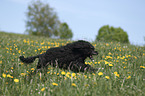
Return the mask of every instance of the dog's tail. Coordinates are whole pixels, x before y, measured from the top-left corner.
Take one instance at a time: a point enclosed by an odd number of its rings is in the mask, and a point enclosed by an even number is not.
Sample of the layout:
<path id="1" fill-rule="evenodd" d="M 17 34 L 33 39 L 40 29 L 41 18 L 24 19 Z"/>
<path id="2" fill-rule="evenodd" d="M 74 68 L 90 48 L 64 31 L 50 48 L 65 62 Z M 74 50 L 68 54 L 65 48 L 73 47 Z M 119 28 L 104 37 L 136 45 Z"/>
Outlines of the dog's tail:
<path id="1" fill-rule="evenodd" d="M 37 57 L 38 59 L 40 55 L 36 55 L 38 56 L 33 56 L 25 58 L 23 57 L 25 56 L 21 56 L 19 57 L 22 62 L 27 63 L 33 63 Z"/>

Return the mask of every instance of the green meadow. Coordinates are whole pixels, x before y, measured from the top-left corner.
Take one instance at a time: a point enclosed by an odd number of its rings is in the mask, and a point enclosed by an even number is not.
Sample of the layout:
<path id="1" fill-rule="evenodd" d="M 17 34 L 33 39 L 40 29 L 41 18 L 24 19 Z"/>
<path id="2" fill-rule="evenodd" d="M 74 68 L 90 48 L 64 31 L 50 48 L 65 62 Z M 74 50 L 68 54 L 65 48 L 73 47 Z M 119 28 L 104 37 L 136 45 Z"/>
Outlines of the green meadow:
<path id="1" fill-rule="evenodd" d="M 104 42 L 99 42 L 97 41 L 92 43 L 97 51 L 99 52 L 99 56 L 94 56 L 94 61 L 92 61 L 88 58 L 84 63 L 89 64 L 95 68 L 98 68 L 98 71 L 95 73 L 84 73 L 80 72 L 75 74 L 73 71 L 56 68 L 49 66 L 47 72 L 37 73 L 36 75 L 28 76 L 31 71 L 35 70 L 38 59 L 33 63 L 28 65 L 21 62 L 20 61 L 18 56 L 23 55 L 26 57 L 44 53 L 49 48 L 62 46 L 74 41 L 70 41 L 59 39 L 52 39 L 44 37 L 31 36 L 16 34 L 0 32 L 0 96 L 58 96 L 145 96 L 145 47 L 137 46 L 128 44 L 124 44 L 112 42 L 108 43 Z"/>

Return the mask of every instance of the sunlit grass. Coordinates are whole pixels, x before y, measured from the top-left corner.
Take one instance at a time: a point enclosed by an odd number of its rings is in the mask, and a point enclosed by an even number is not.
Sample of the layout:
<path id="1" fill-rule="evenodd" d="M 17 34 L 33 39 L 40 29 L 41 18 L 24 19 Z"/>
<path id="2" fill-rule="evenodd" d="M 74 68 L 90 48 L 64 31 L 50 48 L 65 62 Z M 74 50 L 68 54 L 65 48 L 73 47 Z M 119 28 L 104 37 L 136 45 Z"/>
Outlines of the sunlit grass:
<path id="1" fill-rule="evenodd" d="M 29 56 L 33 56 L 37 54 L 42 54 L 48 49 L 53 47 L 57 47 L 65 45 L 72 41 L 49 39 L 49 38 L 20 35 L 12 34 L 0 33 L 1 38 L 0 39 L 0 74 L 1 72 L 0 78 L 1 86 L 0 91 L 0 95 L 4 95 L 8 96 L 13 94 L 14 95 L 21 95 L 27 96 L 31 95 L 34 96 L 43 95 L 50 96 L 48 95 L 59 96 L 77 96 L 91 95 L 94 96 L 106 96 L 110 95 L 117 96 L 127 96 L 125 95 L 144 96 L 145 94 L 145 47 L 142 47 L 124 44 L 116 43 L 111 42 L 111 43 L 100 42 L 96 42 L 92 43 L 95 47 L 95 49 L 99 52 L 99 56 L 94 56 L 95 62 L 92 61 L 88 58 L 85 63 L 99 69 L 96 73 L 75 73 L 69 70 L 65 70 L 49 66 L 47 72 L 38 73 L 30 77 L 29 78 L 29 73 L 35 70 L 38 59 L 33 64 L 27 65 L 23 64 L 18 58 L 20 55 Z"/>

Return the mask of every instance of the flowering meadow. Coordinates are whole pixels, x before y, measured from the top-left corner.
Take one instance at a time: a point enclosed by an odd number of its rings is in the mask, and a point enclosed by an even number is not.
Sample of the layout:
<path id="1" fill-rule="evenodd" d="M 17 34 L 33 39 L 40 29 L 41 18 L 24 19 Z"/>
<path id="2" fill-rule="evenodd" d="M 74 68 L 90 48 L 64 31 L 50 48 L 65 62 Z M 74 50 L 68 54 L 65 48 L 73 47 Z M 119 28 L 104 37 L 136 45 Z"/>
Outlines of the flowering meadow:
<path id="1" fill-rule="evenodd" d="M 92 61 L 88 58 L 85 63 L 90 65 L 94 67 L 94 68 L 98 68 L 98 71 L 94 73 L 84 73 L 80 72 L 75 74 L 73 71 L 56 68 L 49 66 L 47 72 L 39 72 L 35 75 L 30 76 L 29 73 L 35 70 L 38 59 L 33 63 L 28 65 L 21 62 L 20 61 L 18 56 L 23 55 L 26 57 L 44 53 L 49 48 L 62 46 L 74 41 L 70 41 L 58 39 L 51 39 L 43 37 L 39 37 L 23 35 L 4 33 L 0 32 L 0 96 L 4 95 L 7 96 L 40 96 L 38 95 L 45 96 L 145 96 L 145 47 L 136 46 L 127 44 L 123 44 L 110 42 L 111 43 L 100 42 L 96 42 L 98 41 L 92 43 L 97 51 L 99 52 L 99 56 L 94 56 L 94 61 Z"/>

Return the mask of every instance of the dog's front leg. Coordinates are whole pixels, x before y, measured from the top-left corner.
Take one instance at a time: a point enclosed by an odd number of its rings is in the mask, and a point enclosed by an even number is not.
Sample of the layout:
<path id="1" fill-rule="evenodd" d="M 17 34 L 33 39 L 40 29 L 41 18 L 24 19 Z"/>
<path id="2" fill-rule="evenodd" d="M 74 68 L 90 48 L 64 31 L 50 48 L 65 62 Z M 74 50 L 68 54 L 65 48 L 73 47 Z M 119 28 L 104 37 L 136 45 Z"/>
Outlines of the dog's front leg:
<path id="1" fill-rule="evenodd" d="M 80 62 L 78 63 L 73 63 L 70 69 L 75 72 L 80 72 L 78 71 L 83 72 L 88 72 L 93 73 L 91 72 L 95 72 L 99 69 L 96 69 L 87 64 L 85 64 Z"/>

